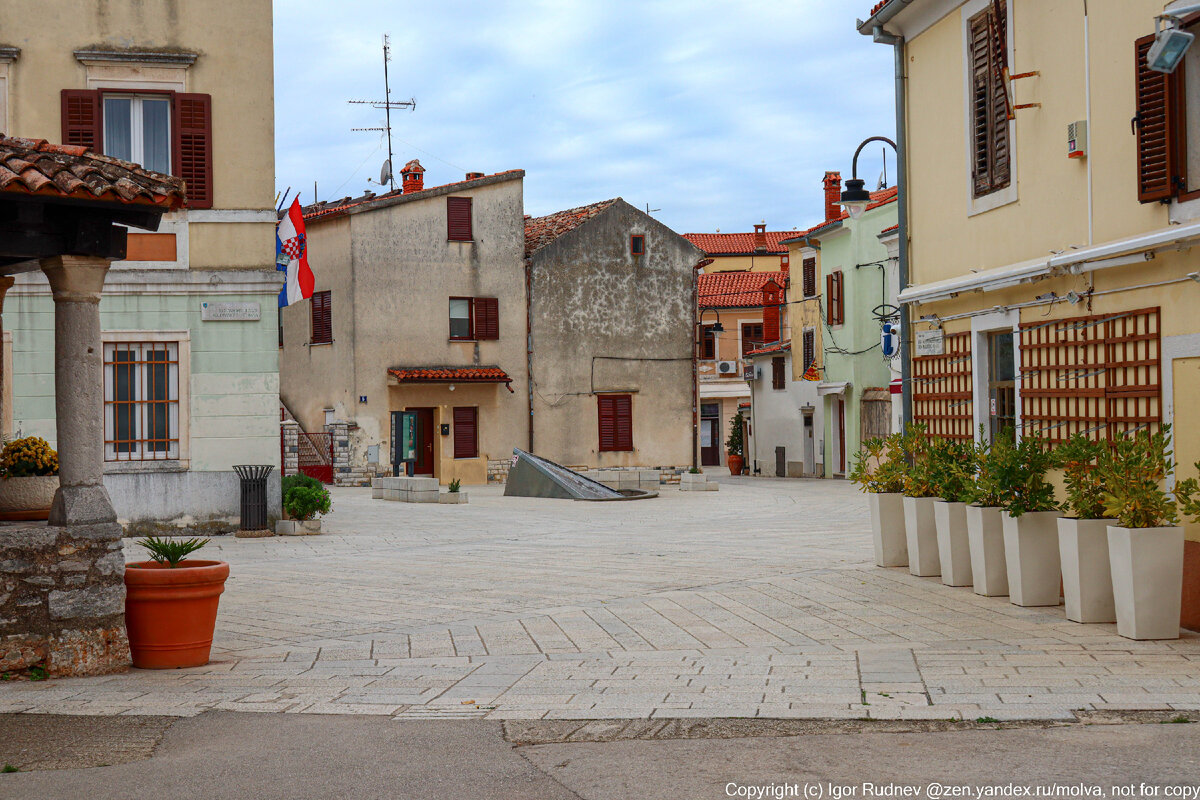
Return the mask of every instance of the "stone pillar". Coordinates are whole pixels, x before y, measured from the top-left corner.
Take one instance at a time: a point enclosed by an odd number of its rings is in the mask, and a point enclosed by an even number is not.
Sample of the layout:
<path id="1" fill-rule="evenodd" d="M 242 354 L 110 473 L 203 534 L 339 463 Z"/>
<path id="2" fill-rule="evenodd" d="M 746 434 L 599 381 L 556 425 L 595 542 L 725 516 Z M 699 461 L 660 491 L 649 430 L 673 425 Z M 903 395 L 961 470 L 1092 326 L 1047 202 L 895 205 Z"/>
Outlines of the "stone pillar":
<path id="1" fill-rule="evenodd" d="M 104 428 L 103 421 L 103 357 L 99 304 L 109 261 L 103 258 L 75 256 L 59 256 L 41 260 L 41 266 L 49 281 L 55 304 L 55 381 L 57 446 L 60 464 L 60 487 L 55 495 L 49 518 L 49 525 L 86 525 L 116 521 L 116 516 L 103 481 Z"/>

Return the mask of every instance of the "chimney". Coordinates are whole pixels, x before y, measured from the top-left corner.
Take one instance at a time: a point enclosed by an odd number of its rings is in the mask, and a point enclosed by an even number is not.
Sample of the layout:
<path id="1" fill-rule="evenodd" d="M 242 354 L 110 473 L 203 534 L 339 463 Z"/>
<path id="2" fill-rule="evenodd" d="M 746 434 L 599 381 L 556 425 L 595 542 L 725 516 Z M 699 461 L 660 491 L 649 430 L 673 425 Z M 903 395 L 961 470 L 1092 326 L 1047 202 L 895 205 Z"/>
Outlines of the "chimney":
<path id="1" fill-rule="evenodd" d="M 755 251 L 760 253 L 767 251 L 767 241 L 765 233 L 765 221 L 763 224 L 754 224 L 754 247 Z"/>
<path id="2" fill-rule="evenodd" d="M 479 179 L 484 177 L 484 173 L 480 172 L 467 172 L 465 179 L 469 181 Z"/>
<path id="3" fill-rule="evenodd" d="M 764 286 L 762 292 L 763 314 L 763 331 L 764 345 L 780 341 L 780 317 L 782 288 L 773 280 L 769 280 Z"/>
<path id="4" fill-rule="evenodd" d="M 840 204 L 841 184 L 841 172 L 835 171 L 830 172 L 826 171 L 823 182 L 825 197 L 825 222 L 840 218 L 842 211 Z"/>
<path id="5" fill-rule="evenodd" d="M 423 190 L 423 176 L 425 169 L 420 165 L 419 160 L 413 159 L 407 163 L 401 173 L 402 179 L 402 193 L 406 194 Z"/>

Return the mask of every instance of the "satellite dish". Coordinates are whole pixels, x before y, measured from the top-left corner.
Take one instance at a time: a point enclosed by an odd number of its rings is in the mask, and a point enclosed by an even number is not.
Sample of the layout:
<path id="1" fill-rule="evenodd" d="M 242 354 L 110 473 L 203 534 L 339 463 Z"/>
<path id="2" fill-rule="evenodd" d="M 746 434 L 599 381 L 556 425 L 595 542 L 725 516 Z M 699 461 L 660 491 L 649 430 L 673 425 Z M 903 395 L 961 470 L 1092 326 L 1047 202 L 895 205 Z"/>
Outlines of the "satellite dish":
<path id="1" fill-rule="evenodd" d="M 383 163 L 381 169 L 379 181 L 380 185 L 388 185 L 392 179 L 392 169 L 390 159 L 386 159 Z"/>

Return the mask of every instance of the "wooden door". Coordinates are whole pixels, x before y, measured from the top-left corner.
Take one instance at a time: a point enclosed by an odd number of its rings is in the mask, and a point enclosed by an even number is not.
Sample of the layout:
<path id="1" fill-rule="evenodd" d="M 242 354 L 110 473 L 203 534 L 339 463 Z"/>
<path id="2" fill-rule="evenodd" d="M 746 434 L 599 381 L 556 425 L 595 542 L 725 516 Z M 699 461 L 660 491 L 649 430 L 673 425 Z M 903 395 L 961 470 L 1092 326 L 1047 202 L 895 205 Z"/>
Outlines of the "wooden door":
<path id="1" fill-rule="evenodd" d="M 434 409 L 430 408 L 409 409 L 415 411 L 417 416 L 417 450 L 414 474 L 420 476 L 434 476 L 434 442 L 435 438 L 434 423 Z"/>
<path id="2" fill-rule="evenodd" d="M 700 442 L 701 466 L 719 466 L 721 458 L 721 446 L 719 416 L 719 404 L 705 404 L 701 406 L 702 417 L 700 423 Z"/>

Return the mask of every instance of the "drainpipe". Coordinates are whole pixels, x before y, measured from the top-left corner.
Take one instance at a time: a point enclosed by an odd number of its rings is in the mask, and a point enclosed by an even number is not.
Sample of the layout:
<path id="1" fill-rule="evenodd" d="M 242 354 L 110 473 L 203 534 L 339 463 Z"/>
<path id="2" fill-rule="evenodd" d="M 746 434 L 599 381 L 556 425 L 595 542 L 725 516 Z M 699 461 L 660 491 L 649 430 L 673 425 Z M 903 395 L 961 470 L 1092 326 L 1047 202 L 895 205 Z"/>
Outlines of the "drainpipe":
<path id="1" fill-rule="evenodd" d="M 896 131 L 899 243 L 899 261 L 898 266 L 899 290 L 903 291 L 909 285 L 909 238 L 907 192 L 906 120 L 905 87 L 904 38 L 884 31 L 882 24 L 876 24 L 872 30 L 873 40 L 877 43 L 891 45 L 894 50 L 894 67 Z M 901 340 L 902 424 L 906 426 L 912 422 L 912 388 L 911 377 L 910 310 L 908 304 L 901 304 L 900 309 Z M 889 5 L 897 10 L 908 3 L 901 0 Z"/>
<path id="2" fill-rule="evenodd" d="M 534 453 L 534 391 L 532 363 L 533 359 L 533 345 L 531 321 L 532 317 L 532 291 L 531 258 L 525 258 L 526 311 L 527 343 L 527 357 L 526 361 L 527 373 L 528 419 L 527 452 Z"/>

